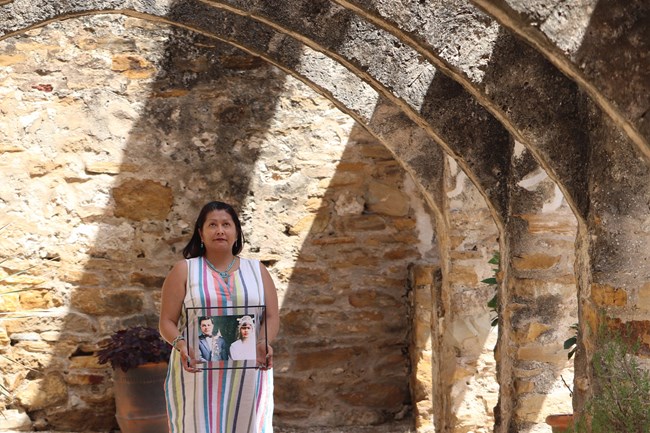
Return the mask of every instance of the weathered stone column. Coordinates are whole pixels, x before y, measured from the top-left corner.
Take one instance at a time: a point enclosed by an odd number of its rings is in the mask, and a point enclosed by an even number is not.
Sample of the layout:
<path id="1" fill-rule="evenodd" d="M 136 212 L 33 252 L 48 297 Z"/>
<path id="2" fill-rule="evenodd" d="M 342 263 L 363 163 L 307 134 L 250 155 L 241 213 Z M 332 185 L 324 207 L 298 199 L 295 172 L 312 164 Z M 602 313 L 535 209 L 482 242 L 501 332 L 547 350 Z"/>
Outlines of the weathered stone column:
<path id="1" fill-rule="evenodd" d="M 509 269 L 502 301 L 502 316 L 499 324 L 509 337 L 502 348 L 509 356 L 500 358 L 502 363 L 511 363 L 511 378 L 503 378 L 508 385 L 504 387 L 501 397 L 512 401 L 512 412 L 504 414 L 503 423 L 507 431 L 529 432 L 537 431 L 549 413 L 571 413 L 570 390 L 563 384 L 562 379 L 571 384 L 573 378 L 572 363 L 567 361 L 567 352 L 563 348 L 563 342 L 571 333 L 570 325 L 577 322 L 577 293 L 573 267 L 574 257 L 573 248 L 577 225 L 576 220 L 555 183 L 551 181 L 521 144 L 517 143 L 510 181 L 510 216 L 506 225 L 506 242 L 509 246 L 510 255 L 502 257 L 503 265 Z"/>
<path id="2" fill-rule="evenodd" d="M 591 363 L 594 353 L 597 349 L 596 333 L 602 321 L 610 330 L 619 331 L 629 327 L 632 338 L 640 343 L 639 355 L 647 358 L 650 353 L 650 267 L 650 169 L 639 151 L 591 102 L 588 107 L 590 136 L 592 151 L 588 175 L 590 179 L 589 190 L 591 204 L 587 221 L 587 235 L 579 245 L 578 258 L 583 271 L 580 275 L 580 328 L 583 338 L 576 363 L 576 382 L 574 398 L 574 405 L 577 410 L 582 410 L 585 400 L 594 392 L 594 374 Z"/>
<path id="3" fill-rule="evenodd" d="M 409 267 L 409 279 L 412 327 L 410 351 L 411 365 L 411 372 L 410 385 L 416 429 L 418 433 L 429 433 L 435 431 L 434 423 L 436 415 L 435 407 L 437 400 L 434 396 L 434 390 L 439 387 L 437 373 L 440 367 L 436 354 L 439 353 L 439 340 L 434 331 L 435 329 L 434 323 L 438 320 L 438 302 L 437 297 L 440 293 L 440 268 L 436 266 L 420 264 L 415 264 Z"/>
<path id="4" fill-rule="evenodd" d="M 448 269 L 443 275 L 444 294 L 441 296 L 444 316 L 440 357 L 440 390 L 444 393 L 437 397 L 443 399 L 443 417 L 436 425 L 438 431 L 488 433 L 494 423 L 493 409 L 497 402 L 498 386 L 496 379 L 496 363 L 493 351 L 496 341 L 496 331 L 490 325 L 490 314 L 487 304 L 494 293 L 493 287 L 480 282 L 492 274 L 492 267 L 487 263 L 498 248 L 498 230 L 489 207 L 476 189 L 449 157 L 446 184 L 446 199 L 448 210 L 448 233 L 446 242 L 441 241 L 441 245 L 448 245 Z"/>

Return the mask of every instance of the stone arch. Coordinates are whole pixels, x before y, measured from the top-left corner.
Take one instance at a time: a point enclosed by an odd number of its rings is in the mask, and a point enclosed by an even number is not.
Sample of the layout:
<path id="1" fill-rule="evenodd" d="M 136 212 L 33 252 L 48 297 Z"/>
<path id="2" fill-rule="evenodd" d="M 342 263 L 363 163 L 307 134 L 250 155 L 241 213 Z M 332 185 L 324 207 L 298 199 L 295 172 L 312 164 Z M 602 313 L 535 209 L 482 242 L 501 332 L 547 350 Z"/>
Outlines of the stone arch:
<path id="1" fill-rule="evenodd" d="M 507 2 L 495 3 L 483 0 L 472 0 L 475 4 L 534 47 L 589 94 L 594 101 L 624 132 L 646 158 L 650 155 L 648 140 L 648 123 L 645 115 L 648 103 L 643 83 L 648 77 L 646 72 L 626 63 L 624 54 L 616 58 L 599 56 L 597 50 L 606 45 L 610 49 L 623 53 L 643 49 L 642 34 L 648 15 L 647 5 L 642 2 L 628 2 L 621 4 L 610 1 L 593 2 L 585 7 L 574 9 L 570 6 L 542 11 L 523 3 L 512 5 Z M 563 21 L 562 16 L 570 16 L 575 19 Z"/>
<path id="2" fill-rule="evenodd" d="M 461 9 L 472 17 L 458 28 L 475 26 L 493 35 L 495 59 L 484 64 L 485 74 L 479 77 L 481 68 L 472 68 L 446 54 L 444 41 L 438 45 L 413 29 L 412 23 L 427 23 L 425 19 L 437 17 L 413 15 L 412 22 L 399 22 L 390 9 L 382 9 L 380 4 L 364 5 L 342 1 L 337 3 L 359 14 L 361 21 L 368 20 L 393 33 L 414 35 L 406 43 L 452 78 L 440 77 L 445 88 L 453 90 L 468 105 L 475 101 L 486 108 L 486 117 L 480 110 L 470 111 L 486 122 L 493 122 L 495 118 L 504 125 L 504 129 L 526 146 L 538 162 L 558 184 L 571 204 L 579 224 L 577 273 L 580 284 L 581 305 L 588 316 L 595 306 L 607 305 L 601 292 L 617 291 L 622 287 L 634 301 L 646 290 L 638 283 L 645 277 L 639 274 L 631 280 L 625 278 L 625 265 L 612 270 L 612 278 L 597 277 L 599 296 L 591 293 L 592 273 L 608 269 L 603 259 L 607 250 L 633 234 L 642 214 L 637 204 L 647 198 L 648 193 L 642 182 L 647 179 L 647 164 L 638 161 L 636 153 L 648 154 L 626 126 L 635 121 L 633 128 L 642 129 L 641 120 L 624 120 L 624 134 L 620 134 L 621 122 L 617 117 L 612 125 L 606 116 L 617 116 L 603 107 L 600 97 L 594 98 L 600 107 L 583 97 L 575 83 L 565 77 L 539 54 L 539 47 L 532 49 L 501 28 L 480 24 L 489 19 L 464 3 L 449 4 L 448 12 Z M 174 19 L 180 21 L 183 11 L 204 5 L 210 13 L 213 6 L 241 14 L 244 22 L 259 29 L 260 34 L 269 35 L 262 24 L 273 24 L 273 28 L 324 51 L 358 75 L 361 85 L 370 83 L 413 122 L 434 136 L 436 143 L 455 156 L 482 189 L 494 208 L 497 221 L 507 216 L 508 190 L 489 169 L 508 171 L 512 154 L 505 143 L 497 153 L 503 159 L 491 165 L 484 164 L 480 157 L 489 153 L 489 147 L 477 147 L 474 143 L 463 149 L 462 141 L 467 135 L 450 127 L 450 119 L 435 126 L 435 117 L 454 105 L 444 99 L 439 105 L 419 107 L 399 80 L 400 74 L 392 75 L 376 69 L 385 56 L 370 56 L 368 62 L 353 48 L 341 55 L 341 39 L 333 41 L 313 27 L 300 28 L 280 7 L 274 11 L 254 4 L 247 9 L 237 2 L 202 2 L 182 7 Z M 73 4 L 52 6 L 43 1 L 33 9 L 42 9 L 53 16 L 83 14 L 84 6 Z M 397 145 L 393 150 L 409 156 L 415 174 L 425 172 L 426 165 L 418 167 L 427 148 L 413 152 Z M 610 198 L 600 185 L 612 182 L 612 191 L 622 192 L 624 186 L 640 186 L 633 195 L 621 200 Z M 15 22 L 32 11 L 18 11 L 24 14 L 10 14 L 12 1 L 3 6 L 8 30 L 29 27 Z M 532 79 L 524 85 L 523 97 L 514 83 L 501 83 L 498 79 L 509 74 Z M 643 240 L 633 250 L 621 252 L 630 263 L 643 263 Z M 333 3 L 321 2 L 303 13 L 311 19 L 331 10 Z M 96 9 L 121 13 L 138 6 L 126 1 L 121 3 L 122 9 L 99 2 Z M 252 32 L 232 35 L 232 41 L 256 47 Z M 335 87 L 320 86 L 321 92 L 333 94 L 338 101 L 354 100 Z M 169 5 L 159 2 L 150 5 L 152 15 L 163 16 L 169 11 Z M 395 58 L 406 58 L 405 64 L 412 64 L 417 56 L 402 54 L 408 50 L 396 46 Z M 639 180 L 630 182 L 621 171 L 630 165 Z M 623 236 L 618 232 L 614 221 L 629 223 Z M 609 158 L 615 162 L 611 171 L 598 172 Z M 373 30 L 368 32 L 388 41 L 387 36 Z M 595 245 L 589 241 L 588 234 L 599 237 Z M 453 133 L 449 137 L 439 137 L 447 128 Z M 441 29 L 449 29 L 442 20 L 437 22 Z M 499 132 L 501 140 L 507 139 L 507 133 Z M 266 51 L 261 49 L 255 51 L 259 56 Z M 640 256 L 634 261 L 632 255 L 639 252 Z M 286 53 L 278 49 L 279 59 Z M 624 148 L 621 155 L 614 147 Z M 502 422 L 507 431 L 508 420 Z M 476 122 L 479 128 L 486 123 Z M 637 149 L 631 147 L 629 137 Z"/>

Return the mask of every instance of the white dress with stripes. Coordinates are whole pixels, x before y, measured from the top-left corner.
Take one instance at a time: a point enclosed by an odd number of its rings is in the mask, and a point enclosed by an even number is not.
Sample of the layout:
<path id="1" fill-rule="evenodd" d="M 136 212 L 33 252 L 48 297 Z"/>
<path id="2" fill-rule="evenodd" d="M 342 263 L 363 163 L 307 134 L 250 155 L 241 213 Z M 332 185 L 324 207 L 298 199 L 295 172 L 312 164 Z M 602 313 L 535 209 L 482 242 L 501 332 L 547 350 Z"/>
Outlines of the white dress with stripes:
<path id="1" fill-rule="evenodd" d="M 255 365 L 255 361 L 219 361 L 207 365 L 211 367 L 226 367 L 218 369 L 207 369 L 197 373 L 186 372 L 180 365 L 181 361 L 178 351 L 172 351 L 165 387 L 170 433 L 272 433 L 273 383 L 272 371 L 247 368 Z M 258 316 L 255 321 L 256 335 L 259 335 L 261 323 L 258 305 L 264 305 L 264 292 L 259 261 L 241 258 L 239 269 L 224 281 L 217 273 L 210 270 L 203 256 L 187 260 L 188 274 L 184 306 L 179 322 L 179 330 L 187 338 L 189 348 L 195 347 L 198 355 L 198 347 L 192 342 L 198 342 L 199 329 L 197 315 L 217 316 L 223 314 L 230 317 L 245 315 Z"/>

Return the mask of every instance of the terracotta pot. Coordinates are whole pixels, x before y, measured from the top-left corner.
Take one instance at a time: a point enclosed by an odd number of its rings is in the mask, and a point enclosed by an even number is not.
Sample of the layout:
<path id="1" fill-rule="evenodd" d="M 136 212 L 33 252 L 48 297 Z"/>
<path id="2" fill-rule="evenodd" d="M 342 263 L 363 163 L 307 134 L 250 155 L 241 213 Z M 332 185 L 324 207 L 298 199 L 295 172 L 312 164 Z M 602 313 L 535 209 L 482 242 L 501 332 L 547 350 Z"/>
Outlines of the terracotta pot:
<path id="1" fill-rule="evenodd" d="M 562 433 L 567 432 L 573 423 L 573 414 L 554 414 L 546 417 L 546 423 L 552 427 L 552 433 Z"/>
<path id="2" fill-rule="evenodd" d="M 167 363 L 147 363 L 125 372 L 120 369 L 114 370 L 114 389 L 116 408 L 116 418 L 122 433 L 163 433 L 168 431 L 168 427 L 164 389 L 164 382 L 167 371 Z"/>

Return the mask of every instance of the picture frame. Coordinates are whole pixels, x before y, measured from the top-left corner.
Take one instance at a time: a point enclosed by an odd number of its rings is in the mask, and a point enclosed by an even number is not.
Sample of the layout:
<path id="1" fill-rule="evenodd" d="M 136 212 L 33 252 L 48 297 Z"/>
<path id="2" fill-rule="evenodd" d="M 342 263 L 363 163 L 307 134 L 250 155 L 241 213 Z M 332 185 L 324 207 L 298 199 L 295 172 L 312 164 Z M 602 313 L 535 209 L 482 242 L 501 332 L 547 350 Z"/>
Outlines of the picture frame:
<path id="1" fill-rule="evenodd" d="M 195 366 L 199 369 L 204 370 L 253 369 L 267 366 L 260 366 L 257 362 L 257 346 L 260 342 L 264 342 L 265 352 L 268 356 L 268 342 L 266 338 L 266 309 L 264 305 L 249 306 L 205 307 L 186 307 L 187 324 L 186 329 L 186 337 L 188 349 L 200 362 Z"/>

